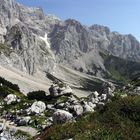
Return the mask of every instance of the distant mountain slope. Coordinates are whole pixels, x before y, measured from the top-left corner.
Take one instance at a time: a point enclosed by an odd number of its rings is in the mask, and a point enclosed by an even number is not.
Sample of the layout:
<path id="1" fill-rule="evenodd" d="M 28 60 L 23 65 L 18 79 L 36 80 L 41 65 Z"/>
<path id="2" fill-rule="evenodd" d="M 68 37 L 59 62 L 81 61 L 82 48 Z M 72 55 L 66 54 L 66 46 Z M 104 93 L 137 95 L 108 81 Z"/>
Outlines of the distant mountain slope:
<path id="1" fill-rule="evenodd" d="M 105 55 L 101 53 L 101 54 L 104 59 L 104 64 L 108 72 L 109 73 L 105 76 L 108 77 L 110 79 L 112 79 L 121 83 L 126 83 L 132 79 L 134 79 L 140 76 L 140 63 L 132 61 L 127 60 L 125 59 L 119 58 L 115 56 L 111 55 Z"/>
<path id="2" fill-rule="evenodd" d="M 111 64 L 113 68 L 117 65 L 117 69 L 115 69 L 115 74 L 120 73 L 124 75 L 125 79 L 129 79 L 135 74 L 139 75 L 140 65 L 140 43 L 131 35 L 122 35 L 116 32 L 111 32 L 109 28 L 99 25 L 95 25 L 88 27 L 75 20 L 71 19 L 65 20 L 67 21 L 62 21 L 58 18 L 52 15 L 44 15 L 42 8 L 30 8 L 17 3 L 13 0 L 1 0 L 0 9 L 0 64 L 10 69 L 15 68 L 23 72 L 25 72 L 31 75 L 42 75 L 45 77 L 46 72 L 54 75 L 59 78 L 61 74 L 64 80 L 68 81 L 72 84 L 78 82 L 74 77 L 73 73 L 69 73 L 65 72 L 61 69 L 61 65 L 67 69 L 68 68 L 88 74 L 93 75 L 97 77 L 104 78 L 110 78 L 114 80 L 122 81 L 122 78 L 114 78 L 114 70 L 112 74 L 110 66 Z M 108 59 L 104 59 L 101 53 L 107 56 Z M 132 61 L 135 68 L 131 70 Z M 120 68 L 124 70 L 120 72 Z M 127 65 L 122 65 L 125 63 Z M 124 62 L 127 61 L 127 64 Z M 127 67 L 128 69 L 124 68 Z"/>
<path id="3" fill-rule="evenodd" d="M 104 53 L 107 55 L 111 55 L 125 60 L 132 61 L 140 63 L 140 45 L 138 41 L 131 35 L 122 35 L 116 32 L 111 32 L 109 28 L 107 27 L 102 26 L 98 25 L 94 25 L 90 27 L 87 27 L 72 19 L 70 19 L 65 21 L 62 25 L 55 25 L 54 29 L 50 35 L 51 40 L 52 48 L 56 56 L 58 62 L 66 65 L 81 71 L 95 74 L 96 75 L 102 77 L 103 75 L 103 71 L 106 71 L 106 68 L 104 64 L 104 60 L 100 54 L 100 52 Z"/>

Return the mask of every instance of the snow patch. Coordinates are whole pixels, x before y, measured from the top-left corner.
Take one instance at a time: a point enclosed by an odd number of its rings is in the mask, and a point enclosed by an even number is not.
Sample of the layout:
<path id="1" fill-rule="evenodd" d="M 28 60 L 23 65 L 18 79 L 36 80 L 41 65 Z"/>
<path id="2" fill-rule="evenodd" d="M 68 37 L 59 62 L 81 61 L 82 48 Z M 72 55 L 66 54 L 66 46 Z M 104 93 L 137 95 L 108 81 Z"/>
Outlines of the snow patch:
<path id="1" fill-rule="evenodd" d="M 46 32 L 44 37 L 40 36 L 40 40 L 41 39 L 45 42 L 47 47 L 50 48 L 50 44 L 47 33 Z"/>

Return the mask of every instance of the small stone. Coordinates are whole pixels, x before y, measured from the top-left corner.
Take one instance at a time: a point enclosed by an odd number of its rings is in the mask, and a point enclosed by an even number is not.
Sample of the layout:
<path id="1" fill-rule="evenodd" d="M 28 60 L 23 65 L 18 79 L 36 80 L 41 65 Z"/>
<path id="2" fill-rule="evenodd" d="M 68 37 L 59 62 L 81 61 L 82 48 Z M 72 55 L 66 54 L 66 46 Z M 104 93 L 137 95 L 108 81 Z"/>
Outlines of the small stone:
<path id="1" fill-rule="evenodd" d="M 106 94 L 102 94 L 100 97 L 101 100 L 105 101 L 107 99 L 107 95 Z"/>
<path id="2" fill-rule="evenodd" d="M 73 107 L 75 112 L 77 116 L 82 115 L 83 111 L 83 107 L 80 105 L 76 105 Z"/>
<path id="3" fill-rule="evenodd" d="M 90 112 L 94 112 L 94 109 L 90 106 L 87 104 L 85 105 L 84 105 L 83 109 L 84 107 L 84 113 Z"/>
<path id="4" fill-rule="evenodd" d="M 94 109 L 96 106 L 96 104 L 91 103 L 93 102 L 88 102 L 88 105 Z"/>

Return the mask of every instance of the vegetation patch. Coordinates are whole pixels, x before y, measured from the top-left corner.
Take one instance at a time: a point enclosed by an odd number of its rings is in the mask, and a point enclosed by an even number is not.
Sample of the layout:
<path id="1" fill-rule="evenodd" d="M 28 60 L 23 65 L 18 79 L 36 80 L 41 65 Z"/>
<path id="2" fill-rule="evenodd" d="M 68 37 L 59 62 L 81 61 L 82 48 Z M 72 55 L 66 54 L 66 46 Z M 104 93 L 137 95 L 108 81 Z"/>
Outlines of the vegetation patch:
<path id="1" fill-rule="evenodd" d="M 43 91 L 39 90 L 41 91 L 36 91 L 30 92 L 27 94 L 27 98 L 30 100 L 46 100 L 46 95 L 45 91 Z"/>
<path id="2" fill-rule="evenodd" d="M 16 138 L 29 140 L 33 140 L 33 139 L 28 133 L 18 130 L 14 135 Z"/>
<path id="3" fill-rule="evenodd" d="M 84 90 L 95 91 L 99 91 L 100 87 L 101 89 L 102 82 L 99 80 L 92 80 L 85 78 L 86 79 L 81 79 L 80 83 L 83 87 Z"/>
<path id="4" fill-rule="evenodd" d="M 136 62 L 131 62 L 133 61 L 125 60 L 111 55 L 103 54 L 105 53 L 100 53 L 100 54 L 104 60 L 104 64 L 106 68 L 110 73 L 110 75 L 107 75 L 107 78 L 113 78 L 111 79 L 118 81 L 116 82 L 125 83 L 131 82 L 129 81 L 135 78 L 139 76 L 137 75 L 140 75 L 140 63 Z"/>
<path id="5" fill-rule="evenodd" d="M 13 89 L 13 90 L 21 92 L 20 91 L 20 90 L 18 86 L 18 85 L 12 83 L 8 81 L 1 77 L 0 78 L 0 84 L 1 84 L 8 87 L 9 88 Z"/>
<path id="6" fill-rule="evenodd" d="M 11 47 L 6 44 L 1 44 L 0 42 L 0 55 L 2 52 L 7 56 L 9 56 L 12 51 L 13 50 L 9 48 Z"/>
<path id="7" fill-rule="evenodd" d="M 75 140 L 138 140 L 140 136 L 140 97 L 138 96 L 129 96 L 124 98 L 120 98 L 119 96 L 115 97 L 114 97 L 113 101 L 108 103 L 103 107 L 98 110 L 94 113 L 87 114 L 79 119 L 75 122 L 70 123 L 66 123 L 62 125 L 55 125 L 47 129 L 43 135 L 42 133 L 41 140 L 63 140 L 67 139 L 72 138 Z"/>

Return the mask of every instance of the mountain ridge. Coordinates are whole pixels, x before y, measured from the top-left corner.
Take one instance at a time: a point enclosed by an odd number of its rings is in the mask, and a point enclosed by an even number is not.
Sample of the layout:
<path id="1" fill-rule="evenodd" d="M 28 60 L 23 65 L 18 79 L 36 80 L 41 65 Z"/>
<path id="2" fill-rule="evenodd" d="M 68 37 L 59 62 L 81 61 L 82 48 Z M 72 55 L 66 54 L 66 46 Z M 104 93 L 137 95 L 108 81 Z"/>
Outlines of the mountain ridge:
<path id="1" fill-rule="evenodd" d="M 4 66 L 9 67 L 9 69 L 16 68 L 21 71 L 38 77 L 40 75 L 45 75 L 46 72 L 50 73 L 57 77 L 60 77 L 65 80 L 69 81 L 73 84 L 75 83 L 71 75 L 70 76 L 71 72 L 67 73 L 58 65 L 62 65 L 76 71 L 80 71 L 82 74 L 86 73 L 94 76 L 107 79 L 110 75 L 114 74 L 106 67 L 110 60 L 104 58 L 101 54 L 102 53 L 108 57 L 112 55 L 112 56 L 117 57 L 116 62 L 121 58 L 122 61 L 131 61 L 137 65 L 139 72 L 140 68 L 140 44 L 135 37 L 130 34 L 126 35 L 122 35 L 116 32 L 112 32 L 108 27 L 99 25 L 93 25 L 89 27 L 81 24 L 80 22 L 73 19 L 69 19 L 62 21 L 58 18 L 54 16 L 49 15 L 45 15 L 41 8 L 32 8 L 16 3 L 15 0 L 2 0 L 0 8 L 0 44 L 1 42 L 0 64 Z M 128 70 L 124 67 L 123 67 L 124 74 Z"/>

